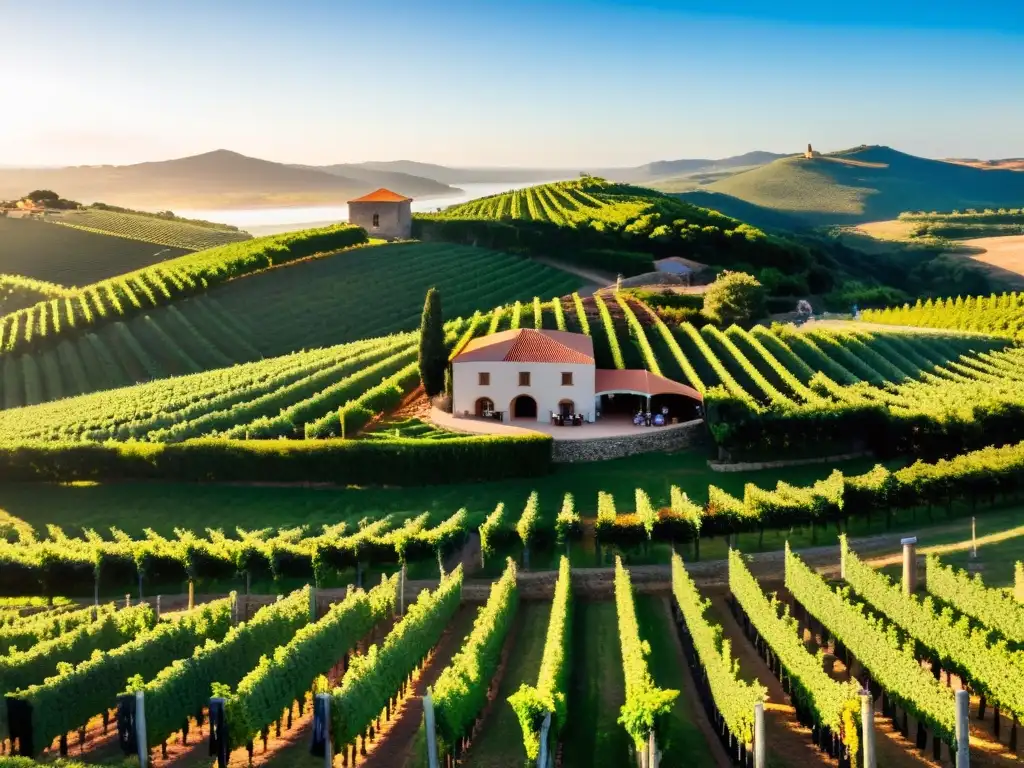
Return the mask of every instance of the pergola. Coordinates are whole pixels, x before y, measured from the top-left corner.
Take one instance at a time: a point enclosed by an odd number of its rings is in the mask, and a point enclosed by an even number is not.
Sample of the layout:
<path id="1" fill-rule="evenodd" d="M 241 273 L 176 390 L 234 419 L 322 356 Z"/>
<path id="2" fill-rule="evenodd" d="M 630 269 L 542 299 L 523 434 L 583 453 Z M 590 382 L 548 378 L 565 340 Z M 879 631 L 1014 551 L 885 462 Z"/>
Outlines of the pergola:
<path id="1" fill-rule="evenodd" d="M 680 395 L 701 402 L 703 401 L 701 393 L 689 386 L 644 370 L 630 369 L 597 369 L 596 373 L 595 388 L 595 398 L 599 398 L 603 395 L 626 394 L 638 395 L 646 398 L 649 410 L 651 398 L 657 395 Z"/>

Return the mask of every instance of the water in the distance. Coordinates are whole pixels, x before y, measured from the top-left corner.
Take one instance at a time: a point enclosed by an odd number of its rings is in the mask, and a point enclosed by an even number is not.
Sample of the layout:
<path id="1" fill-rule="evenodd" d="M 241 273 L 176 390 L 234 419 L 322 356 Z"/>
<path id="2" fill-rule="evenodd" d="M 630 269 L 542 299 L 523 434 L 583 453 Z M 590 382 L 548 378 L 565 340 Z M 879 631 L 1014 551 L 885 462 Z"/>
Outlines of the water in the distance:
<path id="1" fill-rule="evenodd" d="M 175 209 L 175 213 L 180 216 L 234 225 L 255 235 L 266 235 L 346 221 L 348 217 L 347 205 L 327 206 L 235 209 Z M 526 182 L 468 183 L 457 185 L 462 191 L 457 194 L 413 200 L 412 209 L 416 212 L 428 212 L 458 204 L 474 199 L 548 182 Z"/>

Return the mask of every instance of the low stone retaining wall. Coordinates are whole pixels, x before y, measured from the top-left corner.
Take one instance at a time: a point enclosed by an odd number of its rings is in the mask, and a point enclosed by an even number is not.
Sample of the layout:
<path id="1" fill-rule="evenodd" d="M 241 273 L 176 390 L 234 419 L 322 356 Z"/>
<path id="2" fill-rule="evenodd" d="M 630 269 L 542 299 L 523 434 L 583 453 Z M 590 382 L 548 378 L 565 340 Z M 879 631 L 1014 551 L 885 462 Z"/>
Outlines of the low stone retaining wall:
<path id="1" fill-rule="evenodd" d="M 598 461 L 623 457 L 641 453 L 674 451 L 698 445 L 706 439 L 707 431 L 703 420 L 696 420 L 682 424 L 666 427 L 651 427 L 645 433 L 578 440 L 556 440 L 553 444 L 553 461 L 559 463 Z"/>
<path id="2" fill-rule="evenodd" d="M 759 462 L 720 462 L 709 460 L 708 465 L 713 471 L 722 472 L 740 472 L 808 465 L 839 462 L 868 457 L 873 454 L 869 451 L 860 451 L 822 457 L 813 457 L 802 459 Z"/>

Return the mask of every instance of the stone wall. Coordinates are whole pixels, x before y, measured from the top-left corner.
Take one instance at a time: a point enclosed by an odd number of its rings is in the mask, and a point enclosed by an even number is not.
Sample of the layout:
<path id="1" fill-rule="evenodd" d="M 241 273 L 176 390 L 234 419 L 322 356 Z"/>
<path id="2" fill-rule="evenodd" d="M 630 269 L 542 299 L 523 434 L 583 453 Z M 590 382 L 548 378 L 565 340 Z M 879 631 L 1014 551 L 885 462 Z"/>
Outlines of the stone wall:
<path id="1" fill-rule="evenodd" d="M 703 420 L 696 420 L 672 427 L 652 427 L 639 434 L 580 440 L 555 440 L 553 446 L 553 461 L 561 463 L 596 461 L 618 458 L 641 453 L 675 451 L 701 444 L 708 438 L 707 430 Z"/>

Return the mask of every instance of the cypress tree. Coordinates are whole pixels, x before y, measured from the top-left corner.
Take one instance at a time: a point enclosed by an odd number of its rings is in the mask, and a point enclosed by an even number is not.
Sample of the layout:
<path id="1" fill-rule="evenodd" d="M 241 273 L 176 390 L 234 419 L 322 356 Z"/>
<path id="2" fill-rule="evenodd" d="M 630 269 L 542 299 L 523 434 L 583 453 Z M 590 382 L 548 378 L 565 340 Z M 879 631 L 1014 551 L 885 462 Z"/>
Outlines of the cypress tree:
<path id="1" fill-rule="evenodd" d="M 443 321 L 440 295 L 436 288 L 432 287 L 427 292 L 421 319 L 418 360 L 421 382 L 428 397 L 433 397 L 443 392 L 445 384 L 445 373 L 448 361 L 448 355 L 444 339 Z"/>

